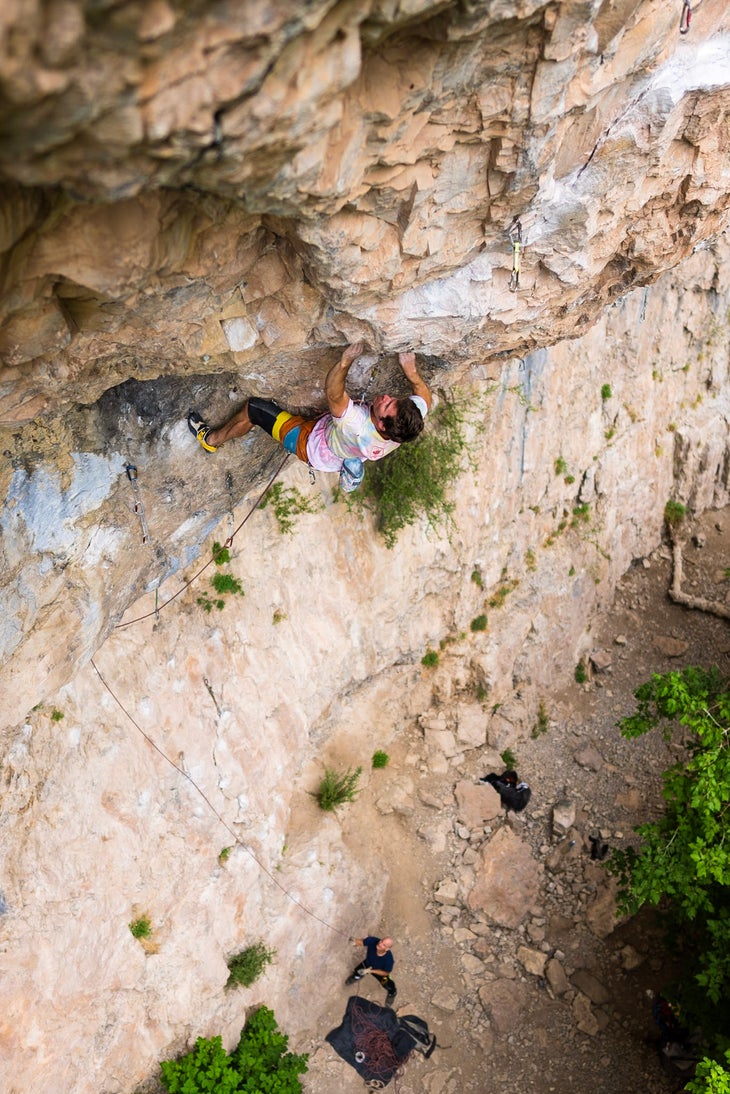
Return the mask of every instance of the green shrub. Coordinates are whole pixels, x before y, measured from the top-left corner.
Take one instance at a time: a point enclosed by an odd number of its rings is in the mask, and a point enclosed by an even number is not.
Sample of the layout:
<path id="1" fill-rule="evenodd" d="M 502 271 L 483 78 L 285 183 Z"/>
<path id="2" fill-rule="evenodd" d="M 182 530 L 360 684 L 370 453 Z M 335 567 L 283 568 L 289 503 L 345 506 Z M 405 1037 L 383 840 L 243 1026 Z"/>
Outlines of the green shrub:
<path id="1" fill-rule="evenodd" d="M 586 682 L 588 678 L 587 670 L 584 662 L 581 659 L 575 667 L 574 675 L 575 681 L 580 684 Z"/>
<path id="2" fill-rule="evenodd" d="M 483 579 L 481 573 L 478 569 L 472 571 L 471 577 L 471 581 L 476 584 L 479 589 L 483 588 Z"/>
<path id="3" fill-rule="evenodd" d="M 211 579 L 211 583 L 216 592 L 220 595 L 228 594 L 245 596 L 243 588 L 239 580 L 229 573 L 216 573 Z"/>
<path id="4" fill-rule="evenodd" d="M 690 1094 L 730 1094 L 730 1050 L 724 1050 L 724 1065 L 717 1061 L 706 1057 L 697 1064 L 695 1076 L 683 1089 Z"/>
<path id="5" fill-rule="evenodd" d="M 516 758 L 514 754 L 510 748 L 506 748 L 499 756 L 504 764 L 506 769 L 515 769 L 517 765 Z"/>
<path id="6" fill-rule="evenodd" d="M 207 591 L 203 591 L 197 599 L 197 603 L 205 612 L 210 612 L 215 608 L 221 611 L 226 605 L 225 595 L 245 595 L 243 588 L 239 580 L 227 572 L 216 572 L 210 580 L 211 585 L 216 594 L 213 598 Z M 222 567 L 230 562 L 230 550 L 216 541 L 213 545 L 212 552 L 214 562 L 217 567 Z"/>
<path id="7" fill-rule="evenodd" d="M 472 619 L 470 626 L 471 632 L 482 632 L 487 630 L 488 622 L 487 616 L 484 613 Z"/>
<path id="8" fill-rule="evenodd" d="M 218 856 L 218 859 L 221 864 L 226 862 L 230 856 L 233 849 L 231 846 L 224 846 L 221 850 Z"/>
<path id="9" fill-rule="evenodd" d="M 222 546 L 219 542 L 215 541 L 213 545 L 212 552 L 215 565 L 221 566 L 230 562 L 231 557 L 229 548 Z"/>
<path id="10" fill-rule="evenodd" d="M 236 1048 L 228 1056 L 223 1048 L 221 1037 L 198 1038 L 194 1049 L 179 1060 L 162 1062 L 161 1067 L 161 1081 L 170 1094 L 235 1094 L 245 1091 L 258 1094 L 300 1094 L 302 1087 L 298 1076 L 307 1072 L 308 1054 L 297 1055 L 287 1051 L 288 1037 L 279 1030 L 273 1012 L 266 1007 L 261 1007 L 248 1020 Z"/>
<path id="11" fill-rule="evenodd" d="M 333 811 L 342 804 L 353 801 L 358 793 L 357 785 L 362 769 L 359 765 L 354 771 L 350 769 L 343 773 L 339 773 L 329 768 L 325 768 L 325 772 L 318 789 L 313 796 L 317 799 L 320 808 L 326 811 Z"/>
<path id="12" fill-rule="evenodd" d="M 428 417 L 426 428 L 416 440 L 402 445 L 385 459 L 370 464 L 360 490 L 346 496 L 350 508 L 365 508 L 375 513 L 377 527 L 389 549 L 394 547 L 399 531 L 424 518 L 430 528 L 450 527 L 455 504 L 449 498 L 449 488 L 462 472 L 462 464 L 469 450 L 465 434 L 467 412 L 461 405 L 445 397 Z"/>
<path id="13" fill-rule="evenodd" d="M 148 916 L 144 915 L 136 919 L 129 923 L 129 928 L 132 934 L 135 939 L 141 939 L 150 937 L 152 932 L 151 922 Z"/>
<path id="14" fill-rule="evenodd" d="M 604 402 L 612 397 L 612 393 L 611 384 L 606 383 L 601 386 L 601 398 Z"/>
<path id="15" fill-rule="evenodd" d="M 266 947 L 263 941 L 258 941 L 230 958 L 227 963 L 229 975 L 226 987 L 240 986 L 247 987 L 256 981 L 267 965 L 271 963 L 277 951 Z"/>
<path id="16" fill-rule="evenodd" d="M 672 500 L 667 500 L 664 510 L 664 518 L 667 524 L 671 527 L 675 527 L 679 525 L 686 515 L 686 508 L 682 503 Z"/>
<path id="17" fill-rule="evenodd" d="M 561 456 L 556 458 L 554 462 L 554 466 L 555 474 L 559 476 L 565 474 L 567 470 L 567 464 L 564 458 Z"/>
<path id="18" fill-rule="evenodd" d="M 55 722 L 61 721 L 64 717 L 64 713 L 58 709 L 54 708 L 51 714 L 51 720 Z"/>
<path id="19" fill-rule="evenodd" d="M 305 514 L 311 514 L 321 511 L 323 507 L 320 498 L 308 498 L 295 487 L 284 486 L 281 482 L 275 482 L 259 504 L 259 508 L 265 509 L 270 503 L 281 534 L 293 535 L 296 517 Z"/>
<path id="20" fill-rule="evenodd" d="M 488 601 L 488 606 L 492 608 L 498 608 L 502 607 L 508 596 L 519 584 L 518 579 L 510 579 L 502 583 Z"/>
<path id="21" fill-rule="evenodd" d="M 659 907 L 667 933 L 667 944 L 680 971 L 672 989 L 673 998 L 703 1032 L 703 1051 L 716 1062 L 714 1078 L 710 1066 L 698 1070 L 702 1078 L 721 1080 L 729 1045 L 727 1019 L 730 1009 L 730 683 L 717 669 L 692 668 L 656 675 L 635 691 L 636 712 L 619 723 L 623 737 L 634 738 L 660 727 L 668 740 L 680 725 L 684 729 L 685 756 L 663 773 L 664 815 L 637 828 L 639 846 L 615 851 L 608 867 L 619 879 L 618 909 L 633 915 L 644 905 Z M 718 1084 L 694 1088 L 700 1091 L 728 1089 Z"/>
<path id="22" fill-rule="evenodd" d="M 439 655 L 437 651 L 432 650 L 428 650 L 421 659 L 421 664 L 426 667 L 435 667 L 439 662 Z"/>
<path id="23" fill-rule="evenodd" d="M 386 767 L 389 762 L 389 755 L 384 751 L 380 750 L 376 750 L 373 754 L 371 762 L 374 769 L 381 769 Z"/>

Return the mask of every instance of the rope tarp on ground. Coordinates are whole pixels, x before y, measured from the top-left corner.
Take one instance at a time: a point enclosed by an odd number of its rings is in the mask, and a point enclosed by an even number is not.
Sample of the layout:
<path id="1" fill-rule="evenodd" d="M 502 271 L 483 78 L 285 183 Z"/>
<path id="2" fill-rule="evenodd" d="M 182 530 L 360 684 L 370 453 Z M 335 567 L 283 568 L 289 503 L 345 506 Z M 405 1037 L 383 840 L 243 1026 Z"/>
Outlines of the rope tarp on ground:
<path id="1" fill-rule="evenodd" d="M 325 1039 L 343 1059 L 355 1069 L 365 1081 L 378 1081 L 378 1087 L 385 1087 L 406 1062 L 414 1045 L 412 1038 L 402 1029 L 394 1011 L 357 996 L 350 996 L 341 1025 L 328 1033 Z"/>

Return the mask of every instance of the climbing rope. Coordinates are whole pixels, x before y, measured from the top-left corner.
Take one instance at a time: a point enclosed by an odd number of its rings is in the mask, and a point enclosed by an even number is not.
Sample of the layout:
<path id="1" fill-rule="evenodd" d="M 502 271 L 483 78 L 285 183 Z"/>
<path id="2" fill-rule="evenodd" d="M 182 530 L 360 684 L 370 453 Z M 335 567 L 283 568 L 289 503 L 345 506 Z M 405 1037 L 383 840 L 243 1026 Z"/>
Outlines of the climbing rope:
<path id="1" fill-rule="evenodd" d="M 519 218 L 515 218 L 508 231 L 513 250 L 513 267 L 510 278 L 509 285 L 510 291 L 516 292 L 519 286 L 520 264 L 520 253 L 522 242 L 522 226 Z"/>
<path id="2" fill-rule="evenodd" d="M 207 569 L 214 563 L 215 559 L 211 558 L 187 581 L 183 584 L 179 590 L 165 601 L 160 604 L 156 601 L 154 610 L 117 625 L 114 629 L 122 629 L 149 618 L 154 615 L 157 619 L 161 610 L 171 603 L 178 597 Z M 236 535 L 258 507 L 289 459 L 291 454 L 286 452 L 284 457 L 248 512 L 238 526 L 224 542 L 223 547 L 230 548 Z"/>
<path id="3" fill-rule="evenodd" d="M 287 899 L 297 906 L 306 914 L 327 928 L 343 937 L 348 937 L 343 931 L 329 923 L 307 907 L 281 884 L 275 876 L 240 838 L 216 808 L 202 789 L 187 771 L 180 765 L 175 763 L 156 743 L 138 723 L 124 705 L 101 673 L 92 656 L 90 662 L 101 683 L 128 719 L 149 744 L 170 766 L 187 780 L 202 799 L 210 811 L 230 835 L 236 845 L 242 848 L 259 868 L 271 880 Z"/>
<path id="4" fill-rule="evenodd" d="M 365 1084 L 370 1089 L 379 1089 L 386 1085 L 394 1073 L 400 1075 L 411 1054 L 404 1057 L 397 1057 L 387 1032 L 376 1025 L 369 1016 L 354 1004 L 351 1011 L 351 1026 L 355 1051 L 355 1058 L 358 1063 L 365 1063 L 370 1071 L 375 1072 L 376 1077 Z"/>

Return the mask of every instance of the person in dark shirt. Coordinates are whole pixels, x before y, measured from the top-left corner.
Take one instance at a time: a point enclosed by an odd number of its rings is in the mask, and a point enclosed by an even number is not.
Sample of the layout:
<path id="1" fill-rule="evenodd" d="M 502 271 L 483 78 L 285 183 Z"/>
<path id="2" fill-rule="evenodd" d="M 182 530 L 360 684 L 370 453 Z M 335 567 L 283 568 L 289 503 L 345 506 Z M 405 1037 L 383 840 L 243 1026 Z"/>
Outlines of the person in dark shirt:
<path id="1" fill-rule="evenodd" d="M 492 772 L 480 778 L 479 783 L 489 783 L 499 793 L 503 806 L 509 811 L 521 812 L 529 802 L 531 795 L 530 787 L 526 782 L 520 781 L 516 772 L 512 770 L 506 770 L 500 775 Z"/>
<path id="2" fill-rule="evenodd" d="M 397 993 L 397 988 L 390 975 L 394 965 L 394 957 L 390 951 L 394 941 L 390 938 L 380 938 L 373 936 L 354 939 L 354 945 L 366 947 L 366 956 L 356 967 L 345 982 L 348 986 L 358 981 L 368 972 L 375 976 L 386 990 L 387 994 L 385 1006 L 391 1007 Z"/>

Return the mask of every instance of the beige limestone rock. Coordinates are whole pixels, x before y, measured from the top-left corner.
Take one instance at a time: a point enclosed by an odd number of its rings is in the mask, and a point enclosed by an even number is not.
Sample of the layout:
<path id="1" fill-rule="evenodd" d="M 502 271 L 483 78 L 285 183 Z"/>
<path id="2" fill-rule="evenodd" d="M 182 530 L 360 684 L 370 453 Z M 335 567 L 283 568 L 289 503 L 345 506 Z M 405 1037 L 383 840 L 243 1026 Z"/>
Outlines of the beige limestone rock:
<path id="1" fill-rule="evenodd" d="M 501 816 L 502 810 L 499 797 L 490 786 L 483 784 L 478 785 L 462 779 L 456 785 L 454 792 L 456 798 L 459 818 L 466 827 L 473 830 L 481 828 L 484 824 Z"/>
<path id="2" fill-rule="evenodd" d="M 502 827 L 482 847 L 479 861 L 475 868 L 476 880 L 466 899 L 471 910 L 504 927 L 515 927 L 523 920 L 539 890 L 542 868 L 532 855 L 528 846 L 507 827 Z"/>

